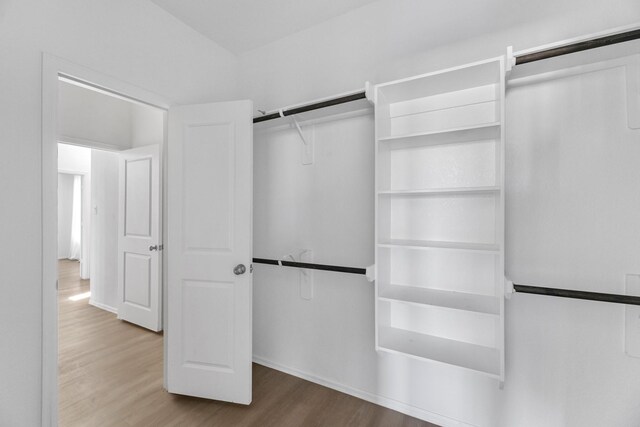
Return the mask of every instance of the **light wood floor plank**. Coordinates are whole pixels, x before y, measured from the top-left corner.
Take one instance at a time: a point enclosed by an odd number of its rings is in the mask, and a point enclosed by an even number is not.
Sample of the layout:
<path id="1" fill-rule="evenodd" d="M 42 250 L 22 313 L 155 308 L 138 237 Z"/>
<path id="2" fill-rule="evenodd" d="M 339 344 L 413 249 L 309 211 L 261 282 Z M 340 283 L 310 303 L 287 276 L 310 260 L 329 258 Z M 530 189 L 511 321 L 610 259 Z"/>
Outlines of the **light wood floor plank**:
<path id="1" fill-rule="evenodd" d="M 339 392 L 260 365 L 253 364 L 253 404 L 247 406 L 169 394 L 163 389 L 162 336 L 118 319 L 113 314 L 89 305 L 87 299 L 72 302 L 68 297 L 89 291 L 89 281 L 79 279 L 79 265 L 76 261 L 59 260 L 59 425 L 63 427 L 103 427 L 172 426 L 178 427 L 217 426 L 249 427 L 330 426 L 386 426 L 424 427 L 433 425 Z"/>

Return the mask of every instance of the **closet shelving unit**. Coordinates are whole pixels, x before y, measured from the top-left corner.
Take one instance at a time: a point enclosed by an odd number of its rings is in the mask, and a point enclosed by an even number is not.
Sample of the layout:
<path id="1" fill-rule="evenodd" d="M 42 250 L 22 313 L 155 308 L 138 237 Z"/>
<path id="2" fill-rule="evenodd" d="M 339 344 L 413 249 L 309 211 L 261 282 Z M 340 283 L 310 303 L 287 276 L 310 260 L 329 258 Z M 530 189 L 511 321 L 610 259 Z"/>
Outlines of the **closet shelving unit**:
<path id="1" fill-rule="evenodd" d="M 494 59 L 375 86 L 376 160 L 376 348 L 381 351 L 392 352 L 467 368 L 503 380 L 504 374 L 504 57 Z"/>

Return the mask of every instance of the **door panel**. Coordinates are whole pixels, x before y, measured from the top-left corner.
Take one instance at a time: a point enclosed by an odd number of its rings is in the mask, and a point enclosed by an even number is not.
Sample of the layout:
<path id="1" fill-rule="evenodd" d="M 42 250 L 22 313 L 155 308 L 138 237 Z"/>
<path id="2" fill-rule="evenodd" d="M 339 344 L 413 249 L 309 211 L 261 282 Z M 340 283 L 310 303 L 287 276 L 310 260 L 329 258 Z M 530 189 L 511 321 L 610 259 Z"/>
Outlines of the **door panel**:
<path id="1" fill-rule="evenodd" d="M 234 368 L 233 357 L 233 320 L 231 314 L 234 296 L 233 283 L 225 283 L 185 281 L 183 306 L 185 311 L 184 320 L 184 328 L 192 332 L 185 337 L 184 344 L 184 361 L 188 364 L 225 370 L 232 372 Z M 217 325 L 216 329 L 208 327 L 212 324 Z M 206 319 L 206 323 L 202 323 L 202 319 Z"/>
<path id="2" fill-rule="evenodd" d="M 126 304 L 132 304 L 146 309 L 150 309 L 150 303 L 151 257 L 147 255 L 143 255 L 131 253 L 124 253 L 124 283 L 129 284 L 135 283 L 137 286 L 128 286 L 124 288 L 124 297 L 123 299 Z"/>
<path id="3" fill-rule="evenodd" d="M 119 215 L 118 269 L 118 291 L 119 295 L 118 318 L 155 331 L 162 330 L 161 309 L 162 296 L 161 291 L 161 232 L 160 209 L 161 204 L 160 177 L 160 155 L 159 146 L 153 145 L 120 152 Z"/>
<path id="4" fill-rule="evenodd" d="M 125 205 L 127 208 L 125 211 L 125 228 L 124 232 L 125 236 L 151 237 L 151 210 L 150 201 L 152 188 L 151 171 L 151 158 L 143 158 L 134 160 L 125 160 L 125 167 L 126 185 L 125 192 L 126 196 Z"/>
<path id="5" fill-rule="evenodd" d="M 234 197 L 233 181 L 235 144 L 232 123 L 211 123 L 187 127 L 184 145 L 184 165 L 190 165 L 184 169 L 184 186 L 185 218 L 192 219 L 185 222 L 185 245 L 188 249 L 211 251 L 232 251 L 232 225 Z M 200 183 L 207 183 L 207 191 L 201 191 Z"/>
<path id="6" fill-rule="evenodd" d="M 169 263 L 167 354 L 167 386 L 169 392 L 246 404 L 251 403 L 252 315 L 252 283 L 250 271 L 252 251 L 252 105 L 249 101 L 230 102 L 176 107 L 169 111 L 168 232 L 167 258 Z M 237 275 L 233 272 L 235 265 L 245 264 L 246 273 Z"/>

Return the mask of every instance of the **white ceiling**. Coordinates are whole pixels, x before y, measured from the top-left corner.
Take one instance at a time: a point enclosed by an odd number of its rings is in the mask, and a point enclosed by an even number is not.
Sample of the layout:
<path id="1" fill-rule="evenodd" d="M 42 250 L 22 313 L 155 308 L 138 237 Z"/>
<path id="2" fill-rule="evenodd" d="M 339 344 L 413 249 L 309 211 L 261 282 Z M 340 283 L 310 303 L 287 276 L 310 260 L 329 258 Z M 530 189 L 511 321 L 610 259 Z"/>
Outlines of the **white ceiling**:
<path id="1" fill-rule="evenodd" d="M 264 45 L 360 7 L 377 0 L 150 0 L 187 24 L 230 51 L 238 54 Z"/>

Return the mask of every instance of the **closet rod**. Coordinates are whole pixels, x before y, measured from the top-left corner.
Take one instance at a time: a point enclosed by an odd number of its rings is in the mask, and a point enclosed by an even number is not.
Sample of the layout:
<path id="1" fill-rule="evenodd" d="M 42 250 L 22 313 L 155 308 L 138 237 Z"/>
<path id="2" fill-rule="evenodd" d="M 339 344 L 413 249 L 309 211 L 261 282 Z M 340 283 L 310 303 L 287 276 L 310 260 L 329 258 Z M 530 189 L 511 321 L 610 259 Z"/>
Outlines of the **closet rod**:
<path id="1" fill-rule="evenodd" d="M 516 61 L 515 65 L 519 65 L 577 52 L 634 40 L 640 38 L 640 29 L 628 31 L 595 38 L 562 46 L 525 54 L 515 56 Z"/>
<path id="2" fill-rule="evenodd" d="M 366 268 L 349 267 L 330 265 L 310 263 L 299 262 L 280 260 L 257 258 L 253 258 L 254 263 L 273 265 L 277 265 L 287 267 L 291 267 L 329 271 L 357 274 L 366 275 Z"/>
<path id="3" fill-rule="evenodd" d="M 640 305 L 640 297 L 636 296 L 615 294 L 602 293 L 583 291 L 553 288 L 516 284 L 514 282 L 513 286 L 516 293 L 525 293 L 542 295 L 577 299 L 597 301 L 635 305 Z"/>
<path id="4" fill-rule="evenodd" d="M 359 92 L 348 95 L 317 102 L 300 106 L 282 110 L 282 116 L 288 116 L 305 112 L 319 109 L 354 101 L 366 98 L 366 92 L 364 91 Z M 253 123 L 257 123 L 270 120 L 281 118 L 280 112 L 276 112 L 259 116 L 253 118 Z"/>

